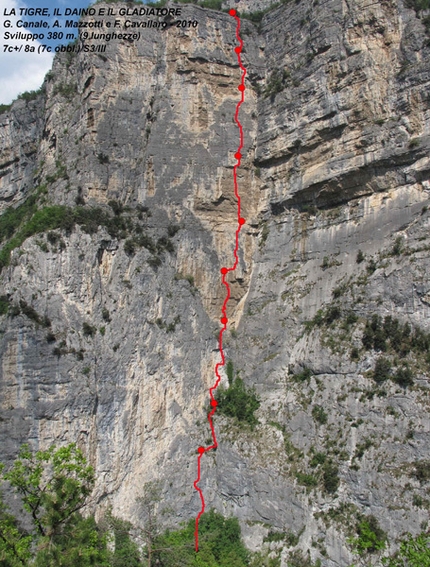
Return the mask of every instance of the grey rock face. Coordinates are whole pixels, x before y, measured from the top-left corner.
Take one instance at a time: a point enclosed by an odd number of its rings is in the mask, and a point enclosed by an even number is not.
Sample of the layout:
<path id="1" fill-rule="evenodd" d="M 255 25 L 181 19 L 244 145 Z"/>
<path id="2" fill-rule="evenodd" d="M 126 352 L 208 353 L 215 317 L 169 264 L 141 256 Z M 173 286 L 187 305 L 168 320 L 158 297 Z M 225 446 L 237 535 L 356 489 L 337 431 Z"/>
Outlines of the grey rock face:
<path id="1" fill-rule="evenodd" d="M 398 353 L 364 348 L 362 338 L 367 319 L 390 316 L 430 333 L 429 230 L 429 48 L 422 23 L 413 11 L 391 3 L 338 2 L 312 3 L 305 1 L 283 5 L 265 15 L 260 28 L 242 18 L 247 87 L 240 116 L 246 139 L 239 182 L 246 225 L 242 231 L 239 268 L 231 278 L 232 296 L 224 351 L 248 386 L 254 385 L 260 397 L 259 424 L 252 432 L 217 414 L 218 451 L 204 456 L 202 480 L 207 506 L 240 517 L 247 546 L 260 549 L 269 528 L 300 535 L 297 546 L 328 567 L 352 563 L 346 512 L 375 515 L 392 539 L 406 530 L 416 533 L 427 518 L 425 486 L 414 475 L 415 462 L 429 460 L 428 363 L 425 352 Z M 42 98 L 30 103 L 16 102 L 9 113 L 1 115 L 1 160 L 0 197 L 3 209 L 24 199 L 40 184 L 46 185 L 48 202 L 76 207 L 76 201 L 110 210 L 107 203 L 114 198 L 128 208 L 123 214 L 156 242 L 175 224 L 181 228 L 171 239 L 175 251 L 163 252 L 161 266 L 148 265 L 152 253 L 143 246 L 131 254 L 124 245 L 129 233 L 115 238 L 102 227 L 95 233 L 57 231 L 66 245 L 62 250 L 38 234 L 13 251 L 10 265 L 1 272 L 3 292 L 15 306 L 22 300 L 51 321 L 50 330 L 23 314 L 1 317 L 1 400 L 0 442 L 5 460 L 14 458 L 21 443 L 28 440 L 35 448 L 77 439 L 97 471 L 97 514 L 112 502 L 114 512 L 139 524 L 140 516 L 135 500 L 147 480 L 162 479 L 164 498 L 172 509 L 171 526 L 195 516 L 200 506 L 192 485 L 196 475 L 196 449 L 210 436 L 205 417 L 214 365 L 219 359 L 216 335 L 224 292 L 219 275 L 220 266 L 231 265 L 236 221 L 232 173 L 239 132 L 232 119 L 238 99 L 240 73 L 235 53 L 235 22 L 228 14 L 182 5 L 184 19 L 197 19 L 197 29 L 146 30 L 139 42 L 111 41 L 106 54 L 57 55 Z M 403 389 L 391 379 L 378 386 L 372 377 L 378 357 L 388 357 L 394 372 L 407 363 L 414 373 L 414 386 Z M 324 488 L 323 468 L 311 460 L 319 452 L 338 470 L 339 485 L 333 493 Z M 285 566 L 291 546 L 270 544 Z"/>

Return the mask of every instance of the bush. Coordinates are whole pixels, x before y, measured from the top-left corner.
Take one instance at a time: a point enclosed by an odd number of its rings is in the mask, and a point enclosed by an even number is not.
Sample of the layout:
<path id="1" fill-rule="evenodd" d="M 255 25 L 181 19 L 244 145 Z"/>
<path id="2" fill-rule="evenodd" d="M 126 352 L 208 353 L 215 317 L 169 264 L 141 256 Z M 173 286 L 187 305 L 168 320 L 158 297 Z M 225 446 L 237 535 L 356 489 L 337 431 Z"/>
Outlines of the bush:
<path id="1" fill-rule="evenodd" d="M 392 368 L 391 363 L 387 358 L 381 357 L 377 359 L 373 373 L 373 378 L 377 383 L 381 383 L 389 379 L 391 375 L 391 370 Z"/>
<path id="2" fill-rule="evenodd" d="M 156 538 L 153 545 L 154 551 L 153 555 L 154 565 L 160 565 L 164 567 L 189 566 L 197 566 L 244 567 L 249 565 L 249 553 L 244 546 L 241 537 L 240 527 L 237 518 L 225 518 L 220 514 L 212 510 L 202 515 L 199 522 L 199 551 L 197 555 L 194 549 L 194 542 L 195 520 L 191 519 L 184 528 L 173 531 L 168 531 Z"/>
<path id="3" fill-rule="evenodd" d="M 23 300 L 19 300 L 19 304 L 22 315 L 23 314 L 36 323 L 44 327 L 48 327 L 52 324 L 47 316 L 41 317 L 33 307 L 27 304 L 27 302 Z"/>
<path id="4" fill-rule="evenodd" d="M 108 204 L 111 208 L 116 216 L 120 216 L 122 213 L 124 209 L 123 205 L 120 201 L 116 200 L 109 200 Z"/>
<path id="5" fill-rule="evenodd" d="M 415 468 L 414 475 L 417 480 L 421 483 L 425 483 L 429 481 L 430 481 L 430 461 L 420 461 L 415 463 Z"/>
<path id="6" fill-rule="evenodd" d="M 216 397 L 218 404 L 218 409 L 221 414 L 237 419 L 238 422 L 249 424 L 252 428 L 259 422 L 253 413 L 260 407 L 260 402 L 255 392 L 255 388 L 246 388 L 242 379 L 236 377 L 226 390 L 221 386 L 216 393 Z"/>
<path id="7" fill-rule="evenodd" d="M 328 493 L 333 494 L 337 491 L 340 481 L 338 473 L 338 468 L 335 464 L 326 463 L 323 468 L 323 485 L 325 489 Z"/>
<path id="8" fill-rule="evenodd" d="M 309 464 L 310 464 L 310 466 L 314 468 L 319 465 L 321 465 L 325 463 L 327 459 L 326 455 L 324 453 L 318 452 L 312 458 Z"/>
<path id="9" fill-rule="evenodd" d="M 110 314 L 109 310 L 108 309 L 104 307 L 102 310 L 102 317 L 104 321 L 109 322 L 111 321 Z"/>
<path id="10" fill-rule="evenodd" d="M 84 322 L 82 326 L 82 328 L 84 336 L 89 336 L 93 337 L 96 333 L 97 330 L 95 326 L 93 326 L 86 322 Z"/>
<path id="11" fill-rule="evenodd" d="M 312 415 L 315 420 L 316 421 L 321 424 L 323 424 L 327 423 L 328 417 L 328 416 L 323 407 L 319 405 L 315 405 L 312 410 Z"/>
<path id="12" fill-rule="evenodd" d="M 7 313 L 9 309 L 9 300 L 7 296 L 5 295 L 1 295 L 0 298 L 0 315 L 2 315 L 7 314 Z"/>
<path id="13" fill-rule="evenodd" d="M 405 388 L 413 385 L 413 376 L 412 372 L 409 367 L 405 366 L 398 369 L 397 370 L 393 377 L 393 380 L 402 387 Z"/>
<path id="14" fill-rule="evenodd" d="M 170 224 L 168 227 L 168 236 L 172 238 L 173 237 L 177 234 L 176 233 L 180 230 L 180 226 L 175 224 Z"/>
<path id="15" fill-rule="evenodd" d="M 365 256 L 362 250 L 358 250 L 357 256 L 356 259 L 357 264 L 359 264 L 363 262 L 365 258 Z"/>
<path id="16" fill-rule="evenodd" d="M 392 557 L 384 558 L 382 560 L 383 565 L 387 567 L 430 567 L 430 533 L 422 533 L 414 537 L 410 534 L 407 534 L 406 538 L 401 542 L 399 551 L 395 553 Z"/>
<path id="17" fill-rule="evenodd" d="M 295 382 L 304 382 L 310 380 L 310 379 L 313 374 L 311 370 L 309 368 L 305 367 L 303 371 L 294 375 L 292 377 Z"/>
<path id="18" fill-rule="evenodd" d="M 127 239 L 124 244 L 124 249 L 125 253 L 129 256 L 131 256 L 135 254 L 135 243 L 133 239 Z"/>
<path id="19" fill-rule="evenodd" d="M 318 485 L 318 481 L 316 477 L 314 476 L 315 475 L 298 472 L 297 471 L 296 476 L 298 483 L 307 487 L 314 487 Z"/>
<path id="20" fill-rule="evenodd" d="M 155 256 L 151 256 L 147 261 L 148 264 L 155 270 L 162 264 L 162 260 L 157 256 L 153 255 Z"/>
<path id="21" fill-rule="evenodd" d="M 373 553 L 385 549 L 387 536 L 385 532 L 381 529 L 377 520 L 373 515 L 371 515 L 361 520 L 357 527 L 357 531 L 358 537 L 350 539 L 350 542 L 357 551 L 360 556 L 368 553 Z"/>

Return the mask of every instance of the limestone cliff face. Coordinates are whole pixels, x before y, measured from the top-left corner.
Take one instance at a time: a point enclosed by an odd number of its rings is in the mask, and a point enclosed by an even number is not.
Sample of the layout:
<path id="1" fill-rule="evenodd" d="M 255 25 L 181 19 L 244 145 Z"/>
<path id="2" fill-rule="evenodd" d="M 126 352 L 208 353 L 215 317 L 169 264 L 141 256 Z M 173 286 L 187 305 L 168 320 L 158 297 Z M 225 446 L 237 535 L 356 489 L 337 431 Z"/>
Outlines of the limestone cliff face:
<path id="1" fill-rule="evenodd" d="M 218 415 L 219 450 L 204 457 L 202 484 L 208 505 L 240 518 L 248 546 L 259 549 L 269 528 L 300 534 L 298 546 L 329 567 L 351 563 L 344 509 L 374 515 L 393 537 L 406 530 L 417 532 L 426 517 L 426 483 L 414 476 L 416 464 L 429 459 L 428 351 L 386 351 L 394 372 L 407 363 L 414 373 L 413 385 L 404 389 L 390 379 L 378 386 L 372 376 L 380 348 L 364 348 L 362 338 L 367 320 L 388 316 L 430 333 L 429 191 L 430 187 L 430 48 L 422 21 L 399 0 L 380 3 L 304 0 L 281 5 L 268 13 L 258 26 L 242 18 L 247 88 L 240 116 L 246 137 L 239 183 L 247 223 L 241 237 L 240 263 L 233 280 L 226 353 L 247 384 L 255 386 L 262 402 L 255 431 L 240 428 Z M 21 306 L 20 314 L 1 316 L 1 398 L 0 443 L 7 459 L 28 439 L 35 447 L 77 440 L 95 467 L 98 479 L 95 493 L 98 511 L 111 502 L 115 513 L 139 523 L 139 510 L 134 501 L 145 481 L 161 479 L 166 500 L 172 509 L 171 525 L 194 516 L 200 507 L 192 485 L 196 474 L 196 448 L 210 436 L 205 417 L 214 364 L 218 359 L 216 336 L 223 293 L 219 275 L 220 266 L 231 264 L 236 218 L 232 172 L 239 134 L 233 119 L 240 73 L 235 54 L 235 22 L 228 14 L 182 4 L 184 19 L 199 21 L 195 29 L 146 30 L 139 42 L 112 41 L 105 54 L 58 55 L 45 85 L 45 93 L 33 102 L 18 101 L 0 119 L 1 159 L 0 197 L 2 210 L 20 204 L 40 186 L 46 187 L 45 204 L 98 206 L 107 210 L 111 199 L 123 205 L 125 227 L 114 237 L 102 225 L 96 233 L 79 227 L 25 239 L 1 274 L 3 291 L 12 306 Z M 126 249 L 127 227 L 134 223 L 154 241 L 169 236 L 175 248 L 164 249 L 159 266 L 148 248 Z M 314 454 L 324 454 L 341 483 L 334 492 L 324 489 Z M 291 548 L 280 542 L 277 549 L 284 566 Z M 307 486 L 304 474 L 320 479 L 317 487 Z M 30 305 L 41 318 L 27 317 Z M 48 316 L 50 329 L 39 321 Z M 330 507 L 344 512 L 328 515 Z"/>

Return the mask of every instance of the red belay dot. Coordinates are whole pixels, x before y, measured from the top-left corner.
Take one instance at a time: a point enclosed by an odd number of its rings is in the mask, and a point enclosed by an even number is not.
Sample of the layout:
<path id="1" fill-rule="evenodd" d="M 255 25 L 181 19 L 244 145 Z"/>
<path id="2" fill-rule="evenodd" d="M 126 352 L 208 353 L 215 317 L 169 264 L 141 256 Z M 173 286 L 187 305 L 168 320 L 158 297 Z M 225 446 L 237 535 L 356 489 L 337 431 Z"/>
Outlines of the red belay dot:
<path id="1" fill-rule="evenodd" d="M 212 400 L 211 402 L 211 406 L 213 407 L 217 407 L 218 403 L 216 400 Z"/>
<path id="2" fill-rule="evenodd" d="M 230 15 L 232 16 L 236 16 L 236 11 L 235 9 L 231 9 L 229 12 Z"/>
<path id="3" fill-rule="evenodd" d="M 221 270 L 221 274 L 226 275 L 228 273 L 228 269 L 226 267 L 222 267 Z"/>
<path id="4" fill-rule="evenodd" d="M 228 320 L 227 317 L 223 317 L 221 318 L 221 322 L 223 325 L 227 324 Z"/>
<path id="5" fill-rule="evenodd" d="M 242 49 L 240 46 L 238 46 L 235 48 L 235 52 L 238 54 L 241 53 Z"/>
<path id="6" fill-rule="evenodd" d="M 241 217 L 240 219 L 239 217 L 239 223 L 240 225 L 244 225 L 246 221 L 246 219 L 245 219 Z"/>
<path id="7" fill-rule="evenodd" d="M 206 450 L 202 447 L 199 447 L 198 449 L 198 453 L 202 455 L 205 451 Z"/>
<path id="8" fill-rule="evenodd" d="M 241 85 L 238 86 L 238 90 L 242 92 L 245 90 L 245 86 L 241 84 Z"/>
<path id="9" fill-rule="evenodd" d="M 235 154 L 235 158 L 239 160 L 240 158 L 241 160 L 242 154 L 239 152 L 238 152 Z"/>

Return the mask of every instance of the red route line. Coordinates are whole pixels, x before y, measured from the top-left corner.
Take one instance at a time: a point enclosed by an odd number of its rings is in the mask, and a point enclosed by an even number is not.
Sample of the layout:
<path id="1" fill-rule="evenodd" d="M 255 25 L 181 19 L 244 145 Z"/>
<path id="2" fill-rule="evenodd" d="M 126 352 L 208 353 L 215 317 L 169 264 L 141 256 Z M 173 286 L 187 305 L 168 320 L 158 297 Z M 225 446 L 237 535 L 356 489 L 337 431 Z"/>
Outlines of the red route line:
<path id="1" fill-rule="evenodd" d="M 201 460 L 204 453 L 217 448 L 218 445 L 213 423 L 212 418 L 216 411 L 217 403 L 214 397 L 214 392 L 219 386 L 221 379 L 219 371 L 225 364 L 225 357 L 223 349 L 223 334 L 226 330 L 228 321 L 226 310 L 231 294 L 230 286 L 226 280 L 227 274 L 236 270 L 239 260 L 238 256 L 239 242 L 239 235 L 242 227 L 246 221 L 241 215 L 241 198 L 238 189 L 237 170 L 240 166 L 242 156 L 241 152 L 244 144 L 244 138 L 243 129 L 238 117 L 241 105 L 244 101 L 245 81 L 245 77 L 247 72 L 241 61 L 241 53 L 243 49 L 243 41 L 240 36 L 240 19 L 237 14 L 236 10 L 232 9 L 228 13 L 236 19 L 236 37 L 239 43 L 235 50 L 240 68 L 242 72 L 241 82 L 237 89 L 241 92 L 241 98 L 236 107 L 234 119 L 239 128 L 240 134 L 240 142 L 235 157 L 237 162 L 233 169 L 234 191 L 237 202 L 237 220 L 238 224 L 235 237 L 234 258 L 234 264 L 231 268 L 221 267 L 222 282 L 226 289 L 226 294 L 221 311 L 222 311 L 221 324 L 223 325 L 220 331 L 218 340 L 221 357 L 221 361 L 215 365 L 216 382 L 209 390 L 211 400 L 210 404 L 212 409 L 208 415 L 208 421 L 212 432 L 213 444 L 208 447 L 198 447 L 197 469 L 198 468 L 197 478 L 194 483 L 194 488 L 199 494 L 201 502 L 201 509 L 196 517 L 195 528 L 195 550 L 198 551 L 199 547 L 198 541 L 199 537 L 199 521 L 205 510 L 205 502 L 202 490 L 198 485 L 201 479 Z"/>

